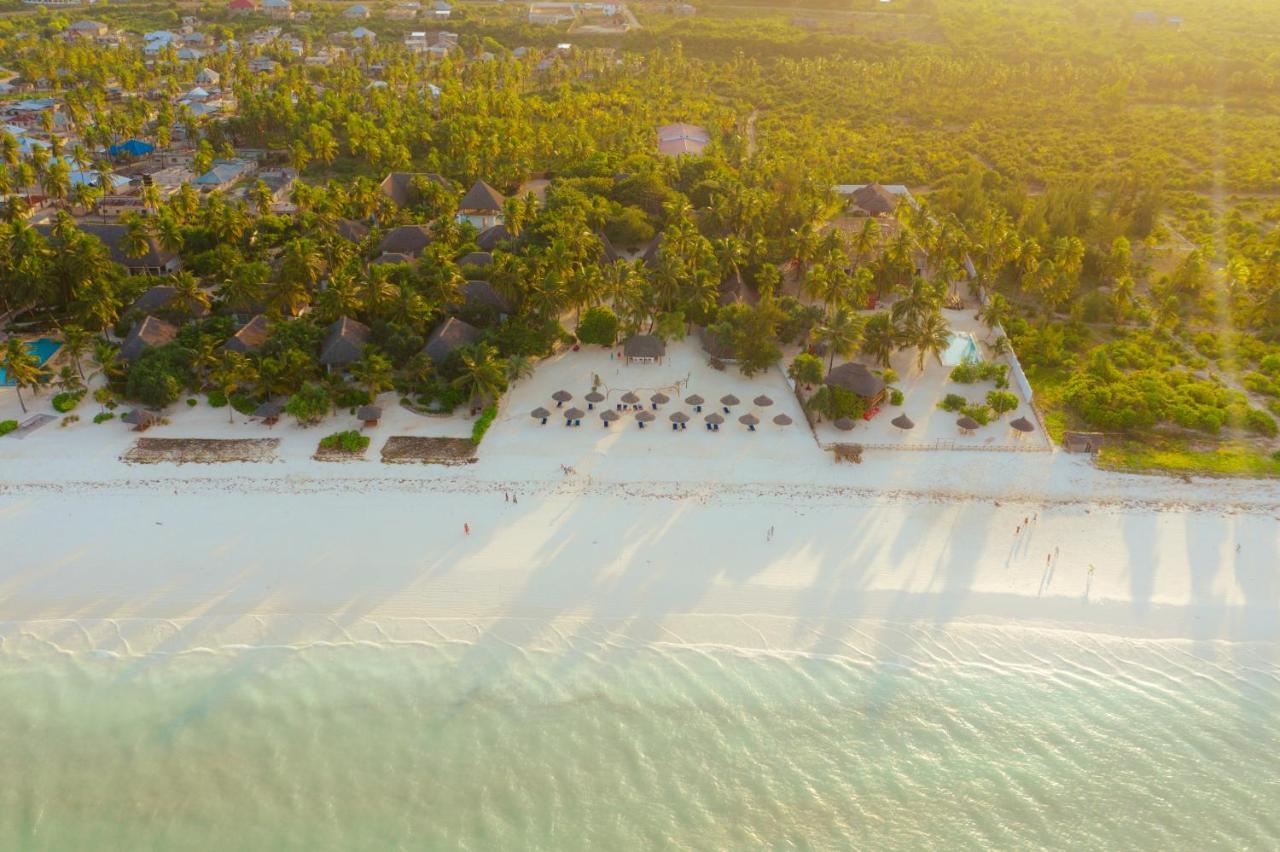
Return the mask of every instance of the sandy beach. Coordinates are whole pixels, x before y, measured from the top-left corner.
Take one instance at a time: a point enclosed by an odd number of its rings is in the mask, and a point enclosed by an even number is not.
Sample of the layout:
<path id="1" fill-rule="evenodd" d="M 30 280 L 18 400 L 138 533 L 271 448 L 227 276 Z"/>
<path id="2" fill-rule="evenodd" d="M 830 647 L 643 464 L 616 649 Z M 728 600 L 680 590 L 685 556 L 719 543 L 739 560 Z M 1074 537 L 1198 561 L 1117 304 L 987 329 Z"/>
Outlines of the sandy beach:
<path id="1" fill-rule="evenodd" d="M 1106 473 L 1063 453 L 879 452 L 860 465 L 835 464 L 805 428 L 672 432 L 665 428 L 539 425 L 526 415 L 561 385 L 580 390 L 594 373 L 617 388 L 664 387 L 687 377 L 687 364 L 624 368 L 601 354 L 570 353 L 515 388 L 473 465 L 385 465 L 373 460 L 326 465 L 309 458 L 323 429 L 226 423 L 226 410 L 184 410 L 155 434 L 280 438 L 279 458 L 269 463 L 127 465 L 118 459 L 136 437 L 116 424 L 48 428 L 0 445 L 0 533 L 9 544 L 0 574 L 0 618 L 6 647 L 32 641 L 129 653 L 241 644 L 373 641 L 444 633 L 465 640 L 499 622 L 531 624 L 528 638 L 567 625 L 641 639 L 806 650 L 838 646 L 860 621 L 936 624 L 975 622 L 1192 639 L 1271 640 L 1280 638 L 1280 490 L 1271 482 L 1194 482 Z M 771 394 L 778 410 L 799 413 L 780 372 L 747 381 L 733 373 L 701 378 L 704 396 Z M 470 420 L 413 416 L 387 400 L 391 414 L 376 434 L 466 435 Z"/>

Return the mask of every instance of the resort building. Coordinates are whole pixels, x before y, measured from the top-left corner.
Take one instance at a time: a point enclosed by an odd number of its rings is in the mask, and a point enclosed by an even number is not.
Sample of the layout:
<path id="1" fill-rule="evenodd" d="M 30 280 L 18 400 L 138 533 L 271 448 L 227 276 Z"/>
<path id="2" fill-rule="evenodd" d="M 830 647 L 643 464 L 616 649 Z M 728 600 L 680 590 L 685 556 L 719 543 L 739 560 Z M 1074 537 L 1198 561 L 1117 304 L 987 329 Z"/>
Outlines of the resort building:
<path id="1" fill-rule="evenodd" d="M 414 187 L 415 179 L 432 182 L 449 189 L 449 182 L 438 174 L 427 173 L 391 172 L 384 178 L 379 187 L 380 192 L 394 202 L 397 207 L 404 208 L 417 200 L 417 192 Z"/>
<path id="2" fill-rule="evenodd" d="M 269 335 L 269 323 L 264 315 L 258 314 L 253 317 L 230 337 L 223 346 L 225 350 L 249 354 L 257 353 L 266 342 Z"/>
<path id="3" fill-rule="evenodd" d="M 851 392 L 867 401 L 870 406 L 876 406 L 883 402 L 886 390 L 885 382 L 882 377 L 873 373 L 863 364 L 856 362 L 847 362 L 833 368 L 826 377 L 825 384 L 830 387 L 838 387 Z"/>
<path id="4" fill-rule="evenodd" d="M 900 203 L 904 202 L 916 207 L 915 200 L 906 186 L 897 184 L 884 185 L 878 183 L 866 184 L 836 185 L 832 190 L 838 195 L 844 197 L 848 211 L 856 216 L 883 217 L 892 216 Z"/>
<path id="5" fill-rule="evenodd" d="M 632 336 L 625 341 L 623 347 L 623 353 L 628 363 L 652 364 L 661 363 L 666 353 L 665 342 L 658 336 L 646 334 L 638 334 Z"/>
<path id="6" fill-rule="evenodd" d="M 493 188 L 482 180 L 478 180 L 461 200 L 456 218 L 459 223 L 465 222 L 482 231 L 502 223 L 504 197 Z"/>
<path id="7" fill-rule="evenodd" d="M 328 368 L 345 368 L 361 358 L 371 330 L 358 321 L 342 316 L 329 327 L 328 334 L 321 348 L 319 363 Z"/>
<path id="8" fill-rule="evenodd" d="M 162 346 L 175 340 L 179 329 L 172 324 L 151 316 L 147 316 L 134 325 L 122 345 L 118 353 L 118 358 L 126 363 L 133 363 L 148 349 Z"/>
<path id="9" fill-rule="evenodd" d="M 480 330 L 461 320 L 451 317 L 444 321 L 433 330 L 421 352 L 431 359 L 434 364 L 440 365 L 457 349 L 473 344 L 480 338 Z"/>
<path id="10" fill-rule="evenodd" d="M 402 255 L 411 259 L 416 257 L 429 246 L 432 240 L 428 227 L 424 225 L 408 225 L 395 228 L 389 231 L 379 245 L 380 253 Z"/>

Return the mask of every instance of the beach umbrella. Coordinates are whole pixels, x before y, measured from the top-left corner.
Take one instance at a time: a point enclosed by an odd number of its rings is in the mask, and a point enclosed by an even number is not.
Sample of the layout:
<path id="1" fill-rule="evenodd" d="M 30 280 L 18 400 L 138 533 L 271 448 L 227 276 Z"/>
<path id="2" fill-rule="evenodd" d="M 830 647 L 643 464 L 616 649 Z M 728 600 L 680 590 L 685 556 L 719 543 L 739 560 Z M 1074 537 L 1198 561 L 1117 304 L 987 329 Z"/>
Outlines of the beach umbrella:
<path id="1" fill-rule="evenodd" d="M 843 417 L 836 420 L 833 425 L 838 429 L 842 431 L 851 431 L 856 425 L 854 421 L 846 417 Z"/>
<path id="2" fill-rule="evenodd" d="M 635 418 L 640 422 L 645 423 L 654 421 L 657 417 L 650 411 L 645 410 L 637 413 Z"/>
<path id="3" fill-rule="evenodd" d="M 538 407 L 531 412 L 531 416 L 535 419 L 539 419 L 545 425 L 546 419 L 550 416 L 550 412 L 546 409 L 542 407 Z"/>
<path id="4" fill-rule="evenodd" d="M 760 422 L 758 417 L 751 413 L 747 413 L 738 418 L 739 422 L 752 428 Z"/>
<path id="5" fill-rule="evenodd" d="M 1034 430 L 1034 426 L 1024 417 L 1020 417 L 1010 422 L 1010 425 L 1013 429 L 1021 433 L 1028 433 Z"/>
<path id="6" fill-rule="evenodd" d="M 652 403 L 660 405 L 669 402 L 670 398 L 666 395 L 658 391 L 657 393 L 653 394 L 650 399 Z"/>
<path id="7" fill-rule="evenodd" d="M 669 416 L 670 421 L 674 423 L 681 424 L 689 422 L 690 418 L 688 415 L 681 411 L 676 411 Z"/>
<path id="8" fill-rule="evenodd" d="M 705 417 L 706 422 L 717 426 L 725 422 L 723 417 L 718 413 L 713 412 Z"/>
<path id="9" fill-rule="evenodd" d="M 694 393 L 685 399 L 685 403 L 690 405 L 697 406 L 705 404 L 705 400 L 700 396 Z"/>
<path id="10" fill-rule="evenodd" d="M 915 425 L 913 421 L 904 413 L 895 418 L 891 422 L 892 425 L 904 431 L 912 429 Z"/>
<path id="11" fill-rule="evenodd" d="M 730 394 L 721 398 L 720 403 L 728 408 L 740 404 L 740 400 L 735 396 Z"/>
<path id="12" fill-rule="evenodd" d="M 559 404 L 570 401 L 574 396 L 566 390 L 561 389 L 552 394 L 552 399 Z"/>
<path id="13" fill-rule="evenodd" d="M 606 410 L 601 413 L 601 418 L 605 423 L 606 427 L 610 423 L 620 419 L 620 415 L 616 412 L 612 410 Z"/>
<path id="14" fill-rule="evenodd" d="M 584 399 L 590 403 L 598 403 L 604 401 L 605 398 L 603 394 L 593 390 L 585 395 Z"/>
<path id="15" fill-rule="evenodd" d="M 972 418 L 966 415 L 957 420 L 957 426 L 964 432 L 971 432 L 979 428 L 980 424 Z"/>
<path id="16" fill-rule="evenodd" d="M 783 426 L 791 425 L 793 421 L 786 413 L 780 413 L 773 418 L 773 422 L 778 425 Z"/>
<path id="17" fill-rule="evenodd" d="M 773 400 L 766 395 L 760 395 L 753 400 L 753 404 L 759 407 L 768 407 L 773 404 Z"/>
<path id="18" fill-rule="evenodd" d="M 571 408 L 564 412 L 566 419 L 573 420 L 581 419 L 586 413 L 577 408 Z"/>
<path id="19" fill-rule="evenodd" d="M 634 392 L 628 391 L 621 397 L 621 401 L 626 404 L 635 404 L 640 401 L 639 397 Z"/>

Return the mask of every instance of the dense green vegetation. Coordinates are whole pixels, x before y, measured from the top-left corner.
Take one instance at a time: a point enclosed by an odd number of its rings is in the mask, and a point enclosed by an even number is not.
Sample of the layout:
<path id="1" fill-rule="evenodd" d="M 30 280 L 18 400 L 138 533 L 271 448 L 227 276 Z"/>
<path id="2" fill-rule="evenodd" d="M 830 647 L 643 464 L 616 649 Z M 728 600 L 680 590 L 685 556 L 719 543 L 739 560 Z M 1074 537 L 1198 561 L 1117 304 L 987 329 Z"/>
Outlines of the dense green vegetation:
<path id="1" fill-rule="evenodd" d="M 160 408 L 198 390 L 246 411 L 267 397 L 288 398 L 288 414 L 309 423 L 393 388 L 423 409 L 486 408 L 536 359 L 573 340 L 606 346 L 637 330 L 675 339 L 698 327 L 711 353 L 749 374 L 777 365 L 787 348 L 811 349 L 789 365 L 796 380 L 815 385 L 836 360 L 860 354 L 882 368 L 901 349 L 922 365 L 947 346 L 942 307 L 967 302 L 992 330 L 987 343 L 1017 352 L 1054 436 L 1070 429 L 1110 432 L 1161 450 L 1140 458 L 1180 470 L 1221 443 L 1265 458 L 1274 450 L 1280 399 L 1280 81 L 1274 6 L 1261 0 L 1180 2 L 1181 25 L 1134 16 L 1143 6 L 1095 0 L 934 0 L 884 5 L 854 1 L 798 4 L 831 13 L 702 9 L 693 19 L 641 12 L 646 28 L 623 36 L 584 36 L 542 69 L 536 64 L 564 33 L 523 23 L 523 9 L 469 8 L 448 24 L 460 34 L 458 54 L 430 63 L 398 44 L 415 23 L 373 20 L 380 41 L 327 66 L 303 65 L 273 46 L 210 55 L 193 65 L 168 52 L 149 62 L 134 48 L 105 51 L 52 38 L 69 20 L 65 14 L 14 15 L 0 20 L 0 63 L 63 98 L 79 139 L 62 151 L 25 157 L 0 133 L 0 192 L 37 184 L 65 208 L 93 200 L 96 187 L 72 187 L 57 154 L 92 165 L 98 148 L 133 136 L 167 144 L 176 126 L 196 140 L 198 165 L 243 146 L 268 149 L 301 171 L 293 216 L 273 215 L 261 186 L 237 196 L 181 190 L 145 220 L 127 216 L 128 244 L 140 253 L 148 236 L 184 258 L 165 318 L 183 323 L 176 341 L 148 351 L 126 370 L 102 342 L 93 353 L 118 395 Z M 22 324 L 124 334 L 131 323 L 126 308 L 145 283 L 122 273 L 64 210 L 46 235 L 29 226 L 15 200 L 0 228 L 0 317 Z M 452 219 L 461 191 L 480 178 L 507 192 L 507 232 L 487 271 L 458 265 L 476 246 L 476 230 Z M 833 183 L 906 183 L 923 204 L 847 228 Z M 200 120 L 171 100 L 204 65 L 231 81 L 239 110 L 227 121 Z M 327 324 L 351 316 L 372 330 L 364 356 L 346 371 L 322 371 L 317 359 Z M 703 157 L 662 158 L 654 151 L 654 127 L 679 120 L 707 126 L 713 138 Z M 217 352 L 234 328 L 227 315 L 265 308 L 272 332 L 261 353 L 233 358 Z M 390 227 L 426 223 L 433 241 L 411 264 L 370 264 Z M 480 340 L 433 364 L 421 351 L 433 328 L 450 315 L 479 328 Z M 142 4 L 94 11 L 107 22 L 140 30 L 177 24 L 175 12 Z M 351 26 L 324 4 L 290 28 L 310 47 Z M 378 192 L 377 183 L 391 169 L 443 175 L 447 184 L 419 178 L 405 208 Z M 221 40 L 268 23 L 204 7 L 203 29 Z M 464 280 L 481 274 L 512 308 L 507 318 L 461 297 Z M 1008 409 L 1007 397 L 945 402 L 982 423 Z M 861 415 L 860 402 L 824 388 L 813 403 L 831 417 Z M 954 381 L 1007 380 L 994 364 L 955 369 Z M 536 173 L 553 178 L 540 205 L 515 190 Z M 18 352 L 5 353 L 22 389 L 40 385 Z M 278 72 L 252 73 L 246 64 L 257 53 L 284 61 Z M 339 235 L 343 219 L 371 225 L 370 236 L 353 242 Z M 159 96 L 108 100 L 107 84 Z M 605 243 L 622 250 L 652 247 L 642 260 L 616 259 Z M 867 314 L 872 299 L 891 307 Z"/>

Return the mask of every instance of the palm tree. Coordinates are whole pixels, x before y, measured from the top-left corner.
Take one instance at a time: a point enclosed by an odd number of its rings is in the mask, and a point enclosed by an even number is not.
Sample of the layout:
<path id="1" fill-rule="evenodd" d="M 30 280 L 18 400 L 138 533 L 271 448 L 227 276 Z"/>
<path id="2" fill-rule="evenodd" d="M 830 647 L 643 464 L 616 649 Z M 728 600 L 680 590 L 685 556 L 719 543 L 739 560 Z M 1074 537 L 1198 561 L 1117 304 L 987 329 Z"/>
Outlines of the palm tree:
<path id="1" fill-rule="evenodd" d="M 1003 327 L 1011 315 L 1010 305 L 1003 295 L 999 293 L 992 293 L 979 312 L 979 316 L 988 330 L 988 339 L 996 327 Z"/>
<path id="2" fill-rule="evenodd" d="M 507 360 L 507 364 L 506 373 L 508 381 L 514 382 L 527 377 L 533 373 L 534 367 L 532 362 L 528 357 L 517 354 L 510 356 Z"/>
<path id="3" fill-rule="evenodd" d="M 224 352 L 211 376 L 213 382 L 228 400 L 229 423 L 233 423 L 235 408 L 230 402 L 231 397 L 238 391 L 253 386 L 258 380 L 258 372 L 247 356 L 238 352 Z"/>
<path id="4" fill-rule="evenodd" d="M 866 323 L 863 332 L 862 352 L 882 367 L 889 367 L 891 355 L 898 349 L 899 333 L 889 313 L 881 311 L 871 316 Z"/>
<path id="5" fill-rule="evenodd" d="M 497 356 L 497 350 L 491 345 L 482 343 L 459 350 L 462 367 L 462 373 L 452 382 L 452 386 L 464 390 L 472 403 L 479 401 L 486 402 L 496 400 L 505 388 L 507 382 L 505 365 Z"/>
<path id="6" fill-rule="evenodd" d="M 366 349 L 361 359 L 351 365 L 350 371 L 354 379 L 367 393 L 371 401 L 375 399 L 382 392 L 391 388 L 393 371 L 391 361 L 375 349 L 371 347 Z"/>
<path id="7" fill-rule="evenodd" d="M 0 354 L 0 366 L 9 381 L 13 382 L 23 413 L 27 412 L 21 389 L 28 386 L 34 394 L 44 371 L 39 362 L 24 342 L 12 335 L 7 341 L 4 349 Z"/>
<path id="8" fill-rule="evenodd" d="M 210 299 L 208 293 L 201 288 L 199 282 L 194 275 L 186 271 L 181 271 L 169 275 L 168 284 L 174 288 L 175 301 L 184 313 L 195 317 L 200 311 L 209 309 Z"/>
<path id="9" fill-rule="evenodd" d="M 851 356 L 861 341 L 865 321 L 846 306 L 839 306 L 833 310 L 814 332 L 819 342 L 828 348 L 830 354 L 828 370 L 834 365 L 834 357 L 838 354 L 845 358 Z"/>
<path id="10" fill-rule="evenodd" d="M 949 347 L 951 334 L 949 325 L 939 312 L 934 311 L 927 314 L 909 328 L 908 333 L 910 341 L 917 351 L 917 368 L 922 370 L 927 356 L 931 354 L 941 363 L 941 354 Z"/>
<path id="11" fill-rule="evenodd" d="M 81 379 L 86 379 L 80 359 L 90 346 L 90 335 L 82 326 L 75 324 L 68 324 L 62 327 L 63 345 L 64 350 L 71 359 Z"/>

